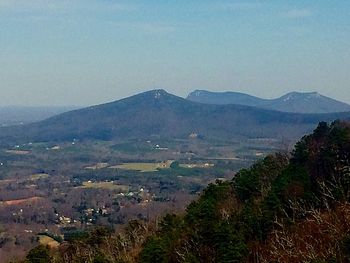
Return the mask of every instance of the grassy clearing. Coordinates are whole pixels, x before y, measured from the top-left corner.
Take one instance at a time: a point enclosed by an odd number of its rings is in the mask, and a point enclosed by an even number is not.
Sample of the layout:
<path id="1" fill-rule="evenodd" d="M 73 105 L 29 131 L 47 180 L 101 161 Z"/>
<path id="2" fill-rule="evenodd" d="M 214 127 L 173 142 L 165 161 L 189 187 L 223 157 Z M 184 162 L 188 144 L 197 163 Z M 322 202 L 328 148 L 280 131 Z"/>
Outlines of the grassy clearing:
<path id="1" fill-rule="evenodd" d="M 39 238 L 39 242 L 41 245 L 48 246 L 51 248 L 58 248 L 59 246 L 59 242 L 58 242 L 52 238 L 48 236 L 44 235 L 40 235 L 38 236 Z"/>
<path id="2" fill-rule="evenodd" d="M 45 173 L 40 173 L 38 174 L 34 174 L 30 176 L 30 180 L 34 180 L 45 179 L 49 177 L 49 175 Z"/>
<path id="3" fill-rule="evenodd" d="M 190 168 L 188 169 L 197 168 L 210 168 L 214 167 L 214 164 L 208 163 L 204 163 L 206 164 L 180 164 L 179 166 L 182 168 Z"/>
<path id="4" fill-rule="evenodd" d="M 6 150 L 5 152 L 7 153 L 19 155 L 25 155 L 30 153 L 29 151 L 23 150 Z"/>
<path id="5" fill-rule="evenodd" d="M 84 168 L 90 170 L 95 170 L 102 169 L 108 167 L 108 163 L 97 163 L 97 164 L 90 166 Z"/>
<path id="6" fill-rule="evenodd" d="M 111 190 L 128 191 L 129 189 L 129 187 L 125 185 L 121 185 L 115 184 L 112 182 L 94 182 L 86 181 L 88 182 L 83 182 L 83 185 L 78 188 L 91 189 L 104 189 Z"/>
<path id="7" fill-rule="evenodd" d="M 133 170 L 143 172 L 155 172 L 159 170 L 157 169 L 165 169 L 170 167 L 171 162 L 167 161 L 169 162 L 161 163 L 126 163 L 119 165 L 108 167 L 112 169 L 116 169 Z"/>

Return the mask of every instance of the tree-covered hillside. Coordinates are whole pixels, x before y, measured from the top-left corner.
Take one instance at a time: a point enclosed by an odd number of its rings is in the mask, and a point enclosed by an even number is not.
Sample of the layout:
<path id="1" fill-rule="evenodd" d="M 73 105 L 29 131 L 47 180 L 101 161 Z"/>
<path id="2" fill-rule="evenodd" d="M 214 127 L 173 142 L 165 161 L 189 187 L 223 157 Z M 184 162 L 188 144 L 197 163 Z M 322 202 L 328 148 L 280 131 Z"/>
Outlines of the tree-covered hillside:
<path id="1" fill-rule="evenodd" d="M 303 137 L 296 145 L 291 155 L 279 154 L 271 155 L 258 162 L 248 169 L 243 169 L 230 181 L 219 181 L 208 186 L 198 200 L 189 205 L 185 214 L 181 215 L 169 214 L 155 224 L 148 224 L 132 221 L 123 232 L 117 234 L 104 230 L 98 230 L 78 236 L 63 243 L 58 251 L 44 251 L 56 262 L 266 262 L 349 262 L 350 256 L 350 124 L 337 121 L 330 125 L 321 122 L 311 135 Z M 30 260 L 34 252 L 28 255 L 28 262 L 38 262 Z"/>
<path id="2" fill-rule="evenodd" d="M 168 216 L 164 218 L 157 233 L 148 239 L 140 256 L 140 262 L 311 262 L 346 261 L 348 254 L 348 227 L 350 222 L 348 201 L 350 197 L 350 124 L 335 122 L 329 126 L 325 123 L 320 123 L 314 133 L 301 139 L 297 145 L 289 161 L 285 156 L 278 154 L 267 157 L 246 170 L 241 170 L 231 182 L 219 182 L 208 187 L 198 201 L 190 205 L 185 216 Z"/>

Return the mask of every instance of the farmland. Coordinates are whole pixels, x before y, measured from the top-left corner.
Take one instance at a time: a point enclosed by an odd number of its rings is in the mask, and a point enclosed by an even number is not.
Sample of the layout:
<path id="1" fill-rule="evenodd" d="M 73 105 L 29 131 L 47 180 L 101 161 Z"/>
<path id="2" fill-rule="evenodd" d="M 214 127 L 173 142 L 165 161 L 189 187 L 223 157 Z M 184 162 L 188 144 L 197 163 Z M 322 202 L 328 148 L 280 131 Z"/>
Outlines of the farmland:
<path id="1" fill-rule="evenodd" d="M 43 245 L 48 246 L 51 248 L 57 248 L 59 246 L 59 242 L 58 242 L 51 237 L 50 237 L 46 235 L 38 235 L 39 239 L 39 243 Z"/>
<path id="2" fill-rule="evenodd" d="M 29 151 L 23 150 L 6 150 L 5 152 L 10 154 L 21 155 L 25 155 L 30 153 Z"/>
<path id="3" fill-rule="evenodd" d="M 170 168 L 170 166 L 171 162 L 167 161 L 169 162 L 157 163 L 150 163 L 152 162 L 146 163 L 122 163 L 124 164 L 108 167 L 112 169 L 117 169 L 130 170 L 144 172 L 155 172 L 159 170 L 157 169 L 163 169 Z"/>
<path id="4" fill-rule="evenodd" d="M 41 179 L 45 179 L 49 177 L 49 175 L 45 173 L 40 173 L 36 174 L 30 175 L 29 179 L 31 180 L 35 180 L 33 181 Z"/>
<path id="5" fill-rule="evenodd" d="M 42 199 L 43 198 L 39 197 L 33 196 L 35 197 L 26 198 L 22 199 L 18 199 L 2 201 L 1 200 L 0 205 L 5 205 L 9 206 L 13 205 L 30 204 L 31 204 L 37 201 Z"/>
<path id="6" fill-rule="evenodd" d="M 218 141 L 198 139 L 180 139 L 168 140 L 154 139 L 156 140 L 100 141 L 76 141 L 61 143 L 31 143 L 0 149 L 0 220 L 1 226 L 0 241 L 3 240 L 1 251 L 6 251 L 6 256 L 20 255 L 19 250 L 24 252 L 38 244 L 57 245 L 48 235 L 36 235 L 48 231 L 54 236 L 63 236 L 68 228 L 78 231 L 97 225 L 105 225 L 117 228 L 133 219 L 148 221 L 168 211 L 183 211 L 186 204 L 195 199 L 204 187 L 218 179 L 223 180 L 230 179 L 239 168 L 246 167 L 259 157 L 256 153 L 266 154 L 279 148 L 279 142 L 263 141 L 257 143 L 248 141 Z"/>
<path id="7" fill-rule="evenodd" d="M 82 183 L 82 187 L 81 185 L 80 188 L 87 189 L 104 189 L 113 191 L 114 190 L 125 191 L 123 192 L 128 191 L 129 187 L 124 185 L 119 185 L 112 182 L 94 182 L 88 181 Z"/>

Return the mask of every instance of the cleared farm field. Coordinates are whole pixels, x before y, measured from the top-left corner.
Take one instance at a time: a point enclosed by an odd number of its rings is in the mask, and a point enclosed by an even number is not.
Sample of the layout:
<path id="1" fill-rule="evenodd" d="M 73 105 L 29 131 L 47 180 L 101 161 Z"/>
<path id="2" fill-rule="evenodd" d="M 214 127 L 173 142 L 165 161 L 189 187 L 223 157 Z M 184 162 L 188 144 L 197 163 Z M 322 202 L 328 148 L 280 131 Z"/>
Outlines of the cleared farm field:
<path id="1" fill-rule="evenodd" d="M 21 155 L 25 155 L 30 153 L 29 151 L 23 150 L 6 150 L 5 152 L 10 154 Z"/>
<path id="2" fill-rule="evenodd" d="M 214 164 L 208 163 L 204 163 L 206 164 L 180 164 L 178 165 L 182 168 L 190 168 L 188 169 L 195 168 L 209 168 L 214 167 Z"/>
<path id="3" fill-rule="evenodd" d="M 88 182 L 83 182 L 83 185 L 78 188 L 91 189 L 105 189 L 112 190 L 127 191 L 129 190 L 129 186 L 123 185 L 114 184 L 113 182 L 94 182 L 86 181 Z"/>
<path id="4" fill-rule="evenodd" d="M 18 205 L 30 203 L 40 200 L 44 199 L 41 197 L 32 197 L 30 198 L 21 199 L 9 200 L 0 202 L 0 205 Z"/>
<path id="5" fill-rule="evenodd" d="M 167 162 L 163 163 L 124 163 L 120 165 L 112 166 L 108 167 L 112 169 L 116 169 L 133 170 L 143 172 L 155 172 L 159 170 L 157 169 L 165 169 L 170 167 L 171 162 Z"/>
<path id="6" fill-rule="evenodd" d="M 85 169 L 91 170 L 95 170 L 102 169 L 108 167 L 108 163 L 97 163 L 97 164 L 90 166 L 85 167 Z"/>
<path id="7" fill-rule="evenodd" d="M 38 236 L 39 238 L 39 242 L 41 245 L 48 246 L 51 248 L 58 248 L 59 244 L 59 242 L 58 242 L 52 238 L 48 236 L 44 235 L 40 235 Z"/>
<path id="8" fill-rule="evenodd" d="M 34 180 L 45 179 L 49 177 L 49 175 L 45 173 L 40 173 L 38 174 L 34 174 L 30 176 L 30 180 Z"/>

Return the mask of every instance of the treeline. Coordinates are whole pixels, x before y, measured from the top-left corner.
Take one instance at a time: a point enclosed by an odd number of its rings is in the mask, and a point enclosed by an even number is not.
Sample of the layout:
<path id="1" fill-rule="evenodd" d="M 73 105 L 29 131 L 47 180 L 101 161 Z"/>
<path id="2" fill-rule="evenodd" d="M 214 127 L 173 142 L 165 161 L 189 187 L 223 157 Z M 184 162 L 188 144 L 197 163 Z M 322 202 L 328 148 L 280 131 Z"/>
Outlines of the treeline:
<path id="1" fill-rule="evenodd" d="M 271 155 L 256 163 L 251 168 L 242 170 L 230 181 L 218 181 L 205 189 L 199 199 L 189 205 L 184 215 L 168 214 L 153 226 L 132 221 L 123 233 L 116 234 L 109 232 L 92 232 L 86 237 L 79 240 L 63 243 L 59 252 L 47 251 L 53 262 L 213 262 L 350 262 L 350 124 L 337 121 L 329 125 L 322 121 L 312 134 L 304 137 L 297 143 L 291 155 L 281 154 Z M 82 251 L 88 251 L 88 256 L 84 256 Z"/>

